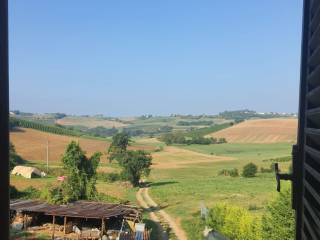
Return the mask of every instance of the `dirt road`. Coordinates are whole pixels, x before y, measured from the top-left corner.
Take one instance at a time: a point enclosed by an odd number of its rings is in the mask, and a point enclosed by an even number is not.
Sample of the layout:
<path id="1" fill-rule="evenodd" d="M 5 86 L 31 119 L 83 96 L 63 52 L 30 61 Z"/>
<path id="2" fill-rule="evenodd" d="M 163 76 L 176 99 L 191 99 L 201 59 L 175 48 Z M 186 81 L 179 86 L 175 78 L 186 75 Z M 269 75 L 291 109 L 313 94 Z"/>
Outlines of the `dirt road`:
<path id="1" fill-rule="evenodd" d="M 159 217 L 160 218 L 162 218 L 169 226 L 172 230 L 178 240 L 187 240 L 186 234 L 179 224 L 179 223 L 175 221 L 172 217 L 158 206 L 149 195 L 149 188 L 147 187 L 143 187 L 145 188 L 140 188 L 136 195 L 136 197 L 138 201 L 141 206 L 142 207 L 146 209 L 150 212 L 150 218 L 154 221 L 158 223 L 161 227 L 163 233 L 163 229 L 160 223 Z M 168 236 L 167 236 L 162 235 L 163 239 L 168 239 Z"/>

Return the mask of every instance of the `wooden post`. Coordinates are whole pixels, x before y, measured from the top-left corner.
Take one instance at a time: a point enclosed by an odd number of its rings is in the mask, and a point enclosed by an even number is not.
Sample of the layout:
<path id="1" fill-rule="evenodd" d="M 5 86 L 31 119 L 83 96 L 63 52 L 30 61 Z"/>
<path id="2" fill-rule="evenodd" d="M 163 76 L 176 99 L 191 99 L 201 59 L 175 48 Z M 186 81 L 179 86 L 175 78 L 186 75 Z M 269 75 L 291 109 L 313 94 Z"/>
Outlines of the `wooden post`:
<path id="1" fill-rule="evenodd" d="M 67 217 L 65 215 L 64 220 L 64 236 L 66 233 L 66 227 L 67 221 Z"/>
<path id="2" fill-rule="evenodd" d="M 105 225 L 104 218 L 102 218 L 102 222 L 101 226 L 102 224 L 101 229 L 101 235 L 100 233 L 101 237 L 104 235 Z"/>
<path id="3" fill-rule="evenodd" d="M 23 225 L 25 232 L 27 229 L 27 219 L 26 214 L 24 214 L 23 219 Z"/>
<path id="4" fill-rule="evenodd" d="M 54 240 L 55 226 L 55 217 L 53 214 L 53 227 L 52 236 L 52 240 Z"/>

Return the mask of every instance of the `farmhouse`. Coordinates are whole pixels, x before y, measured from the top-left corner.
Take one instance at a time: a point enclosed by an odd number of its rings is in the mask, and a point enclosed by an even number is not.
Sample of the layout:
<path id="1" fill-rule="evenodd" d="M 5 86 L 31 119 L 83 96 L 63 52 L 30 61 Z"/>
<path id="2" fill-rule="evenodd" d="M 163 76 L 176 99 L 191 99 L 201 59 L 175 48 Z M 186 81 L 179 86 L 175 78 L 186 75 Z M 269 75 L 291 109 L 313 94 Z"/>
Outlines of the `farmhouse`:
<path id="1" fill-rule="evenodd" d="M 78 201 L 64 205 L 53 205 L 38 201 L 28 200 L 14 200 L 10 202 L 11 224 L 12 228 L 19 229 L 23 229 L 29 232 L 42 232 L 51 234 L 53 239 L 110 239 L 129 240 L 133 239 L 144 240 L 149 240 L 149 231 L 145 229 L 145 225 L 141 223 L 141 211 L 137 207 L 120 204 L 116 204 L 85 201 Z"/>

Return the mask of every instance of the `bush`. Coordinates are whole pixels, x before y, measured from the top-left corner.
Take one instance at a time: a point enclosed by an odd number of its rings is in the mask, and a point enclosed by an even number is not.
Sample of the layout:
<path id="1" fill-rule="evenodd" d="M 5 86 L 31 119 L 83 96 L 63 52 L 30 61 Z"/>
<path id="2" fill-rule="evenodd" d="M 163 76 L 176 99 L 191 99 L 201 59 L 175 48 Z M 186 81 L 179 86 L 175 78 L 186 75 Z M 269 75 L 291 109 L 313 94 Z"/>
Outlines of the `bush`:
<path id="1" fill-rule="evenodd" d="M 232 168 L 234 169 L 223 169 L 218 172 L 218 175 L 222 176 L 221 175 L 234 177 L 238 177 L 239 176 L 238 169 L 236 168 Z"/>
<path id="2" fill-rule="evenodd" d="M 109 183 L 115 182 L 121 180 L 121 178 L 120 174 L 116 173 L 107 173 L 106 175 L 105 173 L 105 178 L 103 179 L 107 182 L 111 182 Z"/>
<path id="3" fill-rule="evenodd" d="M 243 168 L 242 176 L 245 177 L 255 177 L 256 173 L 257 173 L 257 169 L 258 169 L 256 165 L 252 163 L 248 163 L 250 164 L 245 165 Z"/>
<path id="4" fill-rule="evenodd" d="M 21 194 L 20 193 L 15 186 L 10 185 L 9 188 L 10 195 L 10 199 L 16 199 L 21 197 Z"/>
<path id="5" fill-rule="evenodd" d="M 270 173 L 274 171 L 272 168 L 265 168 L 261 167 L 260 172 L 263 173 Z"/>
<path id="6" fill-rule="evenodd" d="M 291 191 L 288 189 L 282 191 L 274 201 L 269 204 L 267 208 L 267 212 L 263 215 L 262 220 L 262 229 L 263 239 L 278 240 L 293 240 L 295 231 L 295 216 L 294 212 L 291 207 Z"/>
<path id="7" fill-rule="evenodd" d="M 228 205 L 224 204 L 218 204 L 211 209 L 210 208 L 209 214 L 207 220 L 207 225 L 216 231 L 222 234 L 231 240 L 261 240 L 261 225 L 259 221 L 245 209 L 238 207 Z"/>

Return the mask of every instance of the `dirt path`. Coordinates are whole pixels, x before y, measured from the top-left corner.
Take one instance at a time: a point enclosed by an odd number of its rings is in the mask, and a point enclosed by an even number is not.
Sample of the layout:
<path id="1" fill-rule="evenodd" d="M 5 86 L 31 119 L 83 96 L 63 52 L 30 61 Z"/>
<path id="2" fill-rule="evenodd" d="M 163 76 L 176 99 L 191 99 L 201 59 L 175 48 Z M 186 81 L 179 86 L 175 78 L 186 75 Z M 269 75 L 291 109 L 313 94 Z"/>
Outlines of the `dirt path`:
<path id="1" fill-rule="evenodd" d="M 149 188 L 147 187 L 143 187 L 145 188 L 140 188 L 136 196 L 139 203 L 143 208 L 148 209 L 149 209 L 151 219 L 156 222 L 154 219 L 157 219 L 159 224 L 160 224 L 159 218 L 158 218 L 156 214 L 159 214 L 162 219 L 168 224 L 176 236 L 178 240 L 187 240 L 186 234 L 179 224 L 167 213 L 163 210 L 160 209 L 160 208 L 153 200 L 150 196 L 148 192 L 149 192 Z M 154 216 L 155 218 L 153 219 Z"/>
<path id="2" fill-rule="evenodd" d="M 155 213 L 155 210 L 150 207 L 145 201 L 143 197 L 143 193 L 142 193 L 144 188 L 140 188 L 138 192 L 136 194 L 136 198 L 140 206 L 145 209 L 145 210 L 149 212 L 150 219 L 157 225 L 159 232 L 161 232 L 162 233 L 161 240 L 168 240 L 168 238 L 167 234 L 164 230 L 161 224 L 159 219 Z"/>

